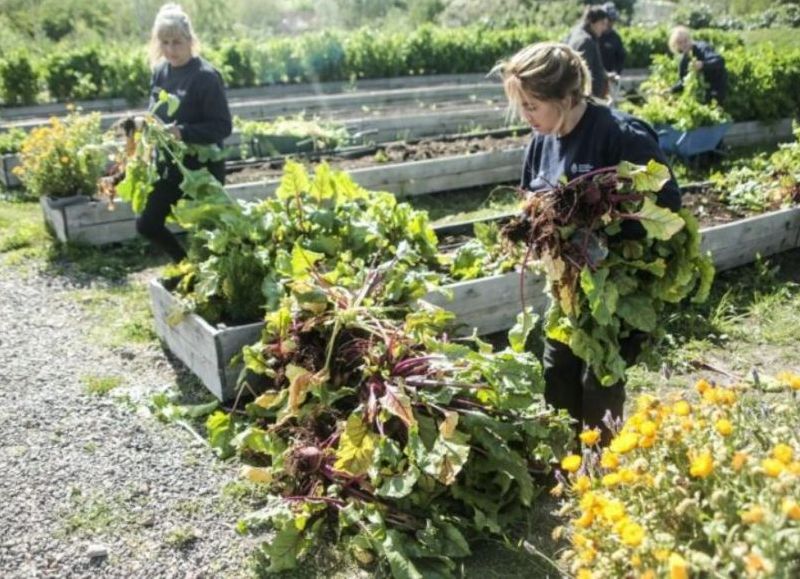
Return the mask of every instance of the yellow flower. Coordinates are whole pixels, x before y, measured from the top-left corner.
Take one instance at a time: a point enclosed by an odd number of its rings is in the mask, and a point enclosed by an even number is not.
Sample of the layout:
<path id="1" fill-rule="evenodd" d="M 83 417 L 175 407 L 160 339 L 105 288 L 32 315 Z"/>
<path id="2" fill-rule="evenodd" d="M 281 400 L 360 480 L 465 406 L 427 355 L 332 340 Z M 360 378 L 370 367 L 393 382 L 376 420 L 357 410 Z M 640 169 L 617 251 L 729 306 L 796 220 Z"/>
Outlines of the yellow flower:
<path id="1" fill-rule="evenodd" d="M 690 471 L 691 476 L 698 478 L 705 478 L 713 472 L 714 466 L 713 459 L 710 452 L 706 451 L 695 457 L 691 460 Z"/>
<path id="2" fill-rule="evenodd" d="M 670 579 L 688 579 L 689 575 L 688 570 L 688 565 L 684 558 L 677 553 L 670 553 L 668 564 L 670 575 Z"/>
<path id="3" fill-rule="evenodd" d="M 694 425 L 693 421 L 691 417 L 686 417 L 681 420 L 681 427 L 684 431 L 689 432 L 693 429 Z"/>
<path id="4" fill-rule="evenodd" d="M 596 550 L 591 544 L 584 549 L 580 550 L 579 557 L 582 562 L 588 564 L 592 562 L 595 558 L 597 554 Z"/>
<path id="5" fill-rule="evenodd" d="M 732 433 L 733 429 L 733 424 L 727 419 L 723 418 L 716 421 L 715 426 L 718 433 L 723 436 L 728 436 Z"/>
<path id="6" fill-rule="evenodd" d="M 744 452 L 739 451 L 735 452 L 732 458 L 732 467 L 735 472 L 741 470 L 748 460 L 748 454 Z"/>
<path id="7" fill-rule="evenodd" d="M 624 545 L 631 547 L 636 547 L 641 544 L 645 536 L 644 529 L 638 524 L 634 522 L 629 522 L 622 528 L 621 539 Z"/>
<path id="8" fill-rule="evenodd" d="M 596 444 L 600 439 L 600 433 L 599 429 L 590 429 L 592 430 L 587 430 L 581 433 L 579 437 L 582 443 L 588 446 L 592 446 Z"/>
<path id="9" fill-rule="evenodd" d="M 589 477 L 585 475 L 579 475 L 573 484 L 572 488 L 581 495 L 591 488 L 591 481 Z"/>
<path id="10" fill-rule="evenodd" d="M 620 475 L 617 473 L 608 473 L 602 477 L 601 482 L 602 486 L 609 488 L 613 487 L 619 484 L 621 481 Z"/>
<path id="11" fill-rule="evenodd" d="M 772 458 L 768 458 L 761 461 L 761 465 L 764 472 L 767 476 L 774 477 L 778 477 L 783 472 L 784 468 L 784 464 L 780 461 L 776 459 Z"/>
<path id="12" fill-rule="evenodd" d="M 592 579 L 593 577 L 593 573 L 589 570 L 585 568 L 580 568 L 582 569 L 579 569 L 576 575 L 576 579 Z"/>
<path id="13" fill-rule="evenodd" d="M 789 472 L 795 475 L 800 475 L 800 461 L 793 461 L 788 467 Z"/>
<path id="14" fill-rule="evenodd" d="M 795 374 L 788 372 L 780 372 L 776 377 L 779 382 L 789 387 L 794 390 L 800 390 L 800 375 Z"/>
<path id="15" fill-rule="evenodd" d="M 632 484 L 636 482 L 638 478 L 636 472 L 628 468 L 624 468 L 619 470 L 619 476 L 622 483 L 627 484 Z"/>
<path id="16" fill-rule="evenodd" d="M 656 572 L 651 569 L 647 569 L 641 574 L 639 579 L 656 579 Z"/>
<path id="17" fill-rule="evenodd" d="M 639 438 L 637 434 L 630 432 L 623 432 L 612 440 L 609 447 L 612 452 L 623 454 L 629 452 L 637 447 Z"/>
<path id="18" fill-rule="evenodd" d="M 661 562 L 665 561 L 669 558 L 670 554 L 669 550 L 664 548 L 661 548 L 654 550 L 653 555 L 656 560 L 657 561 Z"/>
<path id="19" fill-rule="evenodd" d="M 581 456 L 572 454 L 567 456 L 562 459 L 561 464 L 562 469 L 568 472 L 575 472 L 580 468 L 581 464 Z"/>
<path id="20" fill-rule="evenodd" d="M 782 503 L 781 509 L 783 514 L 788 518 L 795 521 L 800 520 L 800 505 L 793 499 L 785 498 Z"/>
<path id="21" fill-rule="evenodd" d="M 631 558 L 630 563 L 633 568 L 638 568 L 640 567 L 642 563 L 641 558 L 638 554 L 633 554 Z"/>
<path id="22" fill-rule="evenodd" d="M 602 454 L 600 463 L 603 468 L 610 470 L 616 469 L 619 465 L 619 456 L 615 453 L 608 450 L 604 450 Z"/>
<path id="23" fill-rule="evenodd" d="M 763 521 L 765 517 L 765 512 L 763 508 L 757 505 L 740 514 L 742 522 L 750 525 L 759 523 Z"/>
<path id="24" fill-rule="evenodd" d="M 792 462 L 794 453 L 792 447 L 782 443 L 775 445 L 772 451 L 772 456 L 781 462 L 786 465 L 790 464 Z"/>
<path id="25" fill-rule="evenodd" d="M 708 390 L 712 388 L 711 384 L 705 380 L 704 379 L 700 379 L 695 385 L 695 387 L 698 393 L 702 394 Z"/>
<path id="26" fill-rule="evenodd" d="M 60 162 L 65 165 L 70 163 L 70 159 L 69 157 L 65 155 L 60 157 Z"/>
<path id="27" fill-rule="evenodd" d="M 654 437 L 657 431 L 657 426 L 655 422 L 648 420 L 641 423 L 639 427 L 639 431 L 643 436 L 648 437 Z"/>
<path id="28" fill-rule="evenodd" d="M 654 436 L 645 436 L 640 439 L 639 443 L 639 447 L 646 449 L 650 448 L 655 445 L 656 437 Z"/>
<path id="29" fill-rule="evenodd" d="M 609 502 L 603 507 L 602 514 L 603 518 L 609 521 L 614 522 L 621 520 L 625 515 L 625 511 L 624 506 L 621 501 L 614 500 Z"/>
<path id="30" fill-rule="evenodd" d="M 679 400 L 681 401 L 676 402 L 673 408 L 673 412 L 678 416 L 688 416 L 691 412 L 691 407 L 688 402 L 684 400 Z"/>
<path id="31" fill-rule="evenodd" d="M 594 519 L 594 515 L 592 510 L 588 510 L 583 512 L 583 514 L 579 518 L 574 521 L 576 525 L 581 528 L 587 528 L 592 525 Z"/>
<path id="32" fill-rule="evenodd" d="M 585 511 L 591 510 L 598 501 L 597 495 L 594 492 L 590 491 L 584 494 L 581 498 L 579 504 L 581 508 Z"/>

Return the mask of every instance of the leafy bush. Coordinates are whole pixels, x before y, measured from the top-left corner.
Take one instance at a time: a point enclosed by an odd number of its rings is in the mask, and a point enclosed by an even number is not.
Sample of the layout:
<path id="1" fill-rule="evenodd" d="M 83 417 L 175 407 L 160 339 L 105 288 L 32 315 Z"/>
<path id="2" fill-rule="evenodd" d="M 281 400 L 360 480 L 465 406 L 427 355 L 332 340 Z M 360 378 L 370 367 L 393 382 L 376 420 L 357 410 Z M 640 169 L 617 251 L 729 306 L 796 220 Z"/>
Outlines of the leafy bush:
<path id="1" fill-rule="evenodd" d="M 101 146 L 100 114 L 80 115 L 73 113 L 63 119 L 51 118 L 49 125 L 32 130 L 22 144 L 20 155 L 21 164 L 13 170 L 31 195 L 40 196 L 64 197 L 81 194 L 90 196 L 95 193 L 98 180 L 104 170 L 106 162 L 106 154 Z"/>
<path id="2" fill-rule="evenodd" d="M 49 55 L 44 62 L 46 84 L 51 96 L 57 100 L 98 98 L 103 95 L 103 84 L 106 72 L 101 61 L 101 50 L 93 46 L 88 46 L 65 52 L 57 51 Z"/>
<path id="3" fill-rule="evenodd" d="M 152 74 L 148 63 L 143 51 L 119 51 L 106 54 L 103 66 L 105 73 L 103 92 L 105 96 L 114 97 L 122 97 L 131 105 L 140 104 L 148 95 L 150 81 Z"/>
<path id="4" fill-rule="evenodd" d="M 4 103 L 8 105 L 29 105 L 34 103 L 39 90 L 38 79 L 32 63 L 27 52 L 20 50 L 5 57 L 0 63 L 0 95 Z"/>
<path id="5" fill-rule="evenodd" d="M 0 154 L 10 154 L 19 152 L 27 135 L 25 130 L 18 128 L 13 128 L 0 134 Z"/>
<path id="6" fill-rule="evenodd" d="M 576 577 L 706 577 L 796 577 L 800 571 L 797 555 L 800 550 L 800 420 L 796 399 L 800 376 L 784 372 L 773 379 L 764 376 L 758 385 L 737 384 L 727 388 L 700 381 L 696 383 L 697 397 L 679 396 L 663 399 L 643 395 L 637 402 L 637 410 L 619 429 L 608 449 L 598 450 L 592 430 L 580 436 L 587 441 L 583 456 L 573 455 L 561 461 L 570 478 L 559 487 L 566 495 L 563 511 L 570 519 L 566 529 L 571 546 L 563 558 Z"/>

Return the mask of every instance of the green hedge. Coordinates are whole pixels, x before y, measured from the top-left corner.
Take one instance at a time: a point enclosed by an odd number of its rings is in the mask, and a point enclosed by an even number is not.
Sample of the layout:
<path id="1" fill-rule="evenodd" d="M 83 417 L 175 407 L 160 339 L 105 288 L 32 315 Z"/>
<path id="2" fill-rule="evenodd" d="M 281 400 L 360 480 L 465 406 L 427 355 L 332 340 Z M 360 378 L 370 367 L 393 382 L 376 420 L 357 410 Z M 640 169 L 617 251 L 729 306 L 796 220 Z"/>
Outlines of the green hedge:
<path id="1" fill-rule="evenodd" d="M 464 28 L 443 28 L 427 25 L 408 33 L 375 32 L 365 29 L 348 32 L 315 32 L 291 38 L 279 37 L 258 42 L 251 39 L 227 40 L 206 50 L 203 54 L 219 68 L 231 88 L 285 83 L 339 81 L 412 75 L 487 72 L 496 62 L 532 42 L 563 37 L 564 32 L 528 27 L 500 30 L 476 26 Z M 0 96 L 5 105 L 31 104 L 37 100 L 67 100 L 120 97 L 136 102 L 146 96 L 150 75 L 142 47 L 88 45 L 67 50 L 52 50 L 48 56 L 36 59 L 23 50 L 0 60 Z M 652 54 L 667 53 L 667 29 L 620 28 L 629 51 L 628 68 L 644 67 L 650 63 Z M 709 40 L 719 48 L 740 45 L 742 40 L 734 33 L 715 30 L 698 32 L 696 37 Z"/>

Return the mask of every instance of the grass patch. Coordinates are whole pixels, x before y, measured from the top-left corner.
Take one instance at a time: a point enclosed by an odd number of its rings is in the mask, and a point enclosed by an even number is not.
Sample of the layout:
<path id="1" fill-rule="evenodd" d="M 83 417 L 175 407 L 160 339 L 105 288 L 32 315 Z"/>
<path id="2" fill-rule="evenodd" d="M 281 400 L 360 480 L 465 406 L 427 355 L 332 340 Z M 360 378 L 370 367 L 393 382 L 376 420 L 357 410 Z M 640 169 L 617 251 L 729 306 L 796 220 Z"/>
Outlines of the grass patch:
<path id="1" fill-rule="evenodd" d="M 71 297 L 84 307 L 93 320 L 90 336 L 95 342 L 113 347 L 120 347 L 131 344 L 144 344 L 157 341 L 150 309 L 148 293 L 141 283 L 131 283 L 123 285 L 116 285 L 106 288 L 96 288 L 84 290 L 77 290 L 71 293 Z"/>
<path id="2" fill-rule="evenodd" d="M 102 376 L 88 375 L 81 378 L 87 393 L 94 395 L 104 395 L 123 384 L 123 379 L 118 376 Z"/>
<path id="3" fill-rule="evenodd" d="M 96 494 L 85 497 L 79 491 L 74 491 L 70 499 L 70 505 L 68 510 L 63 516 L 63 530 L 66 535 L 93 535 L 108 529 L 119 519 L 119 514 L 114 504 L 106 497 Z"/>
<path id="4" fill-rule="evenodd" d="M 786 369 L 800 370 L 800 359 L 797 354 L 797 329 L 800 325 L 800 250 L 795 249 L 765 261 L 719 274 L 708 301 L 699 306 L 684 306 L 673 311 L 665 320 L 666 339 L 654 352 L 648 364 L 641 364 L 631 369 L 628 380 L 629 390 L 645 390 L 661 380 L 654 367 L 670 376 L 672 382 L 684 385 L 689 384 L 702 372 L 714 374 L 718 380 L 740 379 L 753 370 L 770 374 Z"/>
<path id="5" fill-rule="evenodd" d="M 0 258 L 5 264 L 18 265 L 24 264 L 32 259 L 43 257 L 50 239 L 43 222 L 41 210 L 37 202 L 5 196 L 0 199 Z"/>
<path id="6" fill-rule="evenodd" d="M 199 537 L 196 531 L 190 527 L 177 527 L 168 532 L 165 538 L 165 543 L 170 547 L 177 550 L 185 549 L 192 545 Z"/>
<path id="7" fill-rule="evenodd" d="M 442 223 L 489 216 L 500 213 L 513 210 L 518 206 L 519 198 L 515 189 L 510 186 L 492 186 L 438 194 L 422 195 L 403 200 L 412 205 L 415 209 L 427 211 L 431 220 Z"/>

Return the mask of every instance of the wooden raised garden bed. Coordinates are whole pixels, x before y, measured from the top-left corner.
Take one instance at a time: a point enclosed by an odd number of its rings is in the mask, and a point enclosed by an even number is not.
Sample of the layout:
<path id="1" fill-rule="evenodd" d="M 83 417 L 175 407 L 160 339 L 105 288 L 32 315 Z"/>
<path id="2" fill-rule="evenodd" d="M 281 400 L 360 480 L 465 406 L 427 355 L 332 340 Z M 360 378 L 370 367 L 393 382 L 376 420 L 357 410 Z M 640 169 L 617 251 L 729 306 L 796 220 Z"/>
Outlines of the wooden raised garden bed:
<path id="1" fill-rule="evenodd" d="M 366 168 L 350 171 L 351 175 L 356 182 L 369 189 L 389 191 L 401 195 L 415 195 L 452 190 L 512 181 L 518 178 L 522 160 L 523 149 L 517 148 L 501 151 Z M 128 203 L 116 202 L 112 211 L 107 202 L 81 197 L 65 204 L 43 197 L 41 203 L 45 220 L 52 227 L 60 241 L 99 245 L 129 240 L 136 237 L 135 216 Z M 251 201 L 256 201 L 273 195 L 279 184 L 278 179 L 264 182 L 227 186 L 227 190 L 236 198 Z"/>
<path id="2" fill-rule="evenodd" d="M 181 310 L 179 302 L 159 281 L 153 280 L 150 285 L 152 307 L 157 333 L 175 355 L 220 399 L 229 399 L 235 396 L 235 387 L 240 368 L 230 366 L 231 359 L 240 351 L 242 346 L 257 341 L 263 324 L 259 323 L 227 328 L 215 328 L 196 314 L 174 315 Z M 729 269 L 752 262 L 759 256 L 765 257 L 800 246 L 800 208 L 795 207 L 703 229 L 703 249 L 711 253 L 718 271 Z M 453 311 L 466 334 L 475 328 L 480 335 L 510 329 L 521 309 L 519 271 L 506 274 L 452 284 L 446 288 L 454 294 L 452 302 L 439 292 L 425 296 L 427 301 Z M 547 305 L 544 280 L 536 274 L 526 273 L 524 279 L 525 304 L 541 312 Z M 168 322 L 177 318 L 176 324 Z"/>

